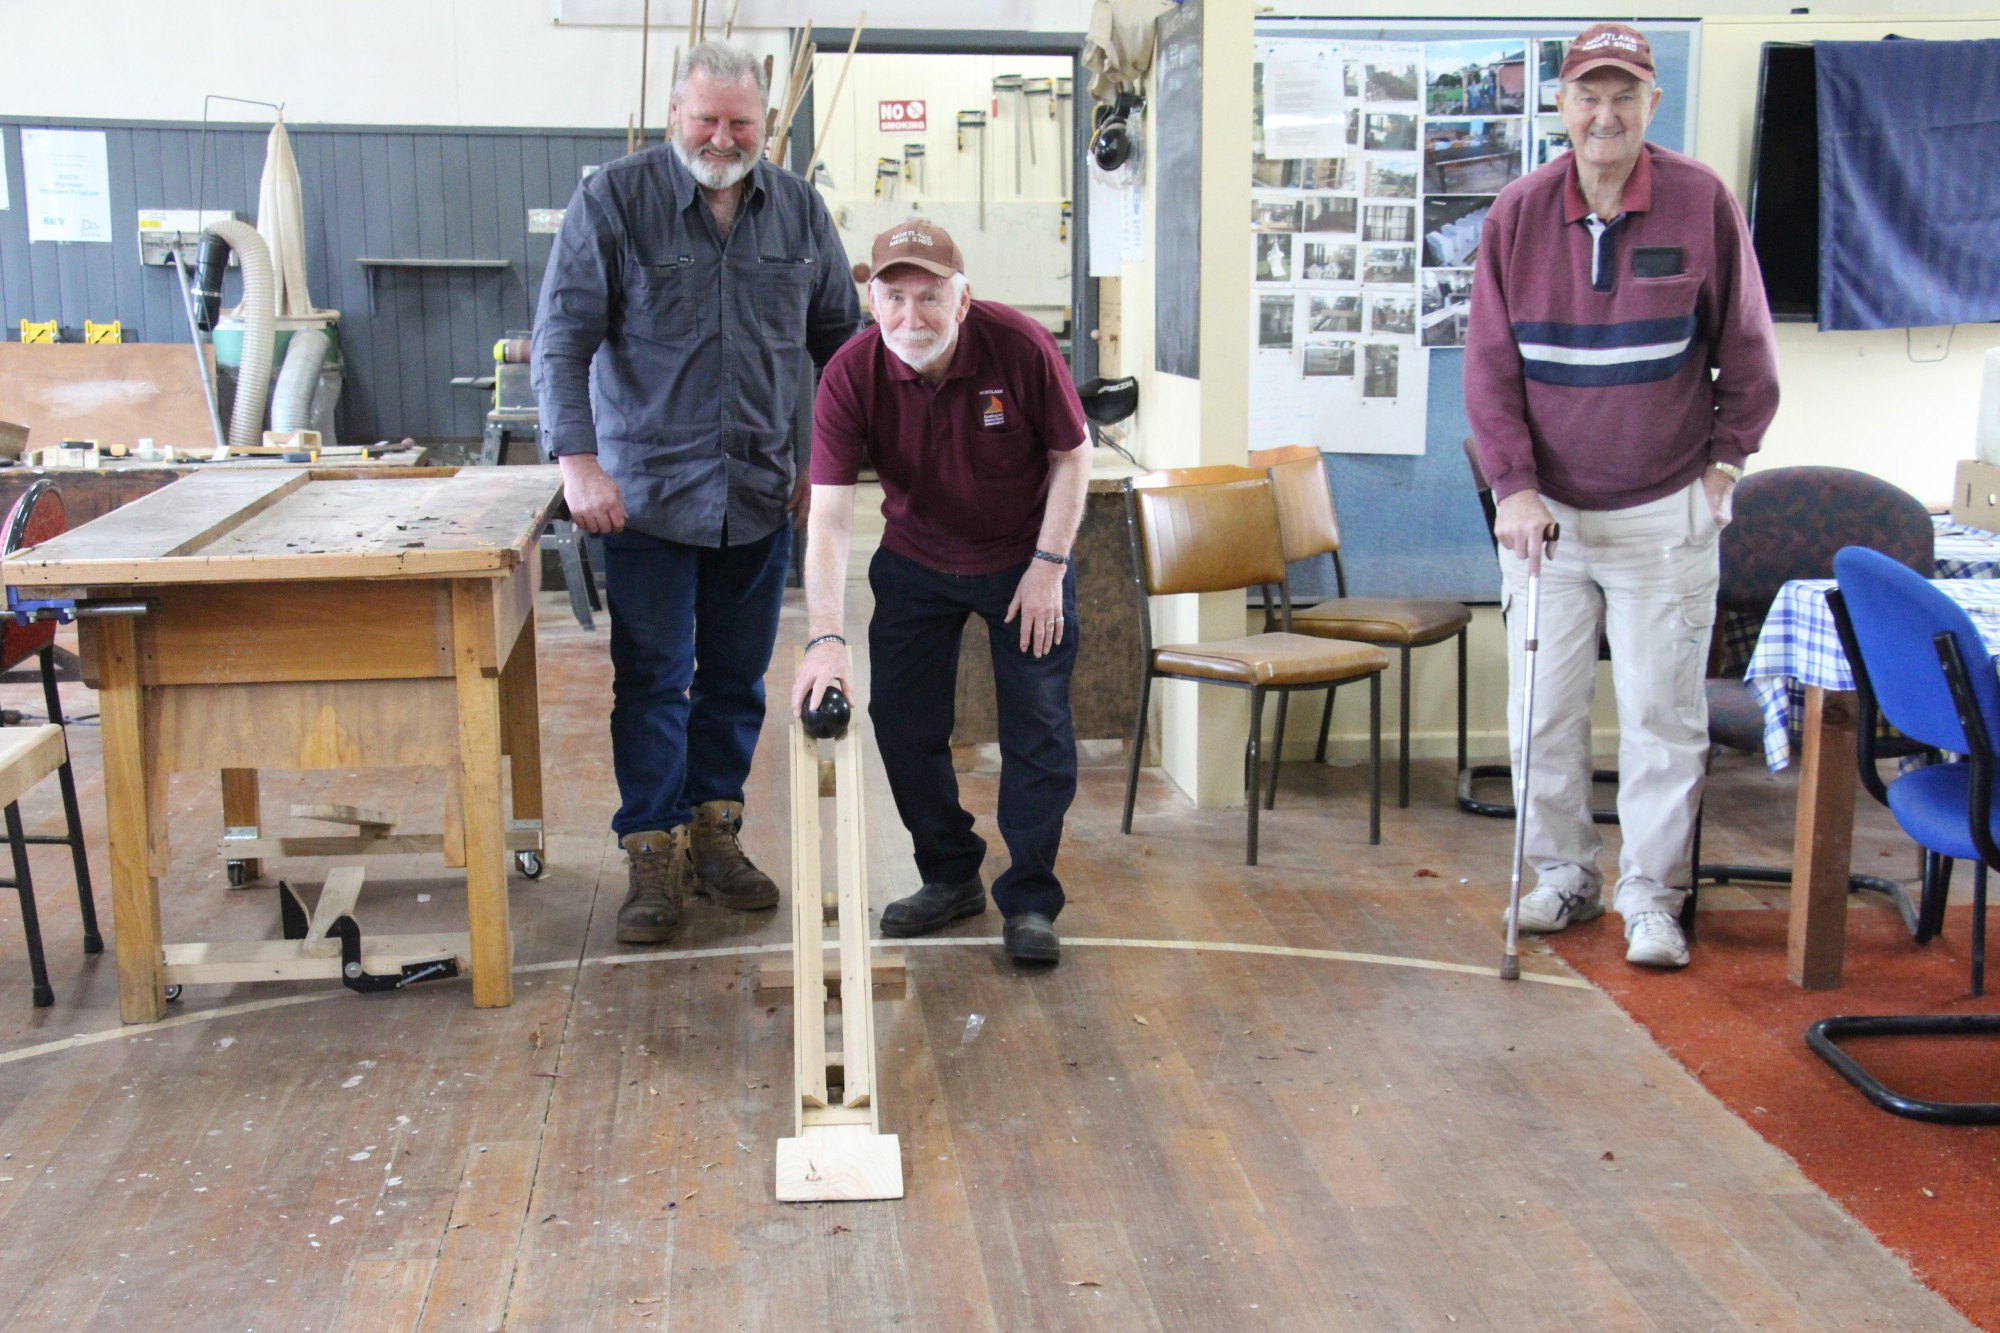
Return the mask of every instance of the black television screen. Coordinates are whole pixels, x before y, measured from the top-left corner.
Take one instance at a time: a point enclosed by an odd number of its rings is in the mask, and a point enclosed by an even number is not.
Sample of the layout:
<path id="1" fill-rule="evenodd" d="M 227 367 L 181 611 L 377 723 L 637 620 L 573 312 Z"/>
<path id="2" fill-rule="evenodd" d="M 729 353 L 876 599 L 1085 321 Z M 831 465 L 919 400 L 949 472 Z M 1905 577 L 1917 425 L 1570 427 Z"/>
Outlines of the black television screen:
<path id="1" fill-rule="evenodd" d="M 1752 156 L 1748 219 L 1773 318 L 1779 321 L 1817 321 L 1818 314 L 1819 262 L 1819 174 L 1818 129 L 1814 47 L 1809 43 L 1767 43 L 1763 46 Z"/>

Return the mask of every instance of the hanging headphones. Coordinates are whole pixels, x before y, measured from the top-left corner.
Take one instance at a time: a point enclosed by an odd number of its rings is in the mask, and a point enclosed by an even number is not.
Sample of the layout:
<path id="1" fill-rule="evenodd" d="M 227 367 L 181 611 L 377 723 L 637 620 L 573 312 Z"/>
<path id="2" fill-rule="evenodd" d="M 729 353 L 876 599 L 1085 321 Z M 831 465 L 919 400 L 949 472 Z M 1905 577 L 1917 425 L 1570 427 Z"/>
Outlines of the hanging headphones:
<path id="1" fill-rule="evenodd" d="M 1130 124 L 1130 118 L 1145 107 L 1145 100 L 1133 93 L 1120 91 L 1111 107 L 1097 106 L 1096 111 L 1097 122 L 1090 146 L 1091 157 L 1098 169 L 1108 174 L 1115 173 L 1131 162 L 1138 148 L 1137 132 Z"/>

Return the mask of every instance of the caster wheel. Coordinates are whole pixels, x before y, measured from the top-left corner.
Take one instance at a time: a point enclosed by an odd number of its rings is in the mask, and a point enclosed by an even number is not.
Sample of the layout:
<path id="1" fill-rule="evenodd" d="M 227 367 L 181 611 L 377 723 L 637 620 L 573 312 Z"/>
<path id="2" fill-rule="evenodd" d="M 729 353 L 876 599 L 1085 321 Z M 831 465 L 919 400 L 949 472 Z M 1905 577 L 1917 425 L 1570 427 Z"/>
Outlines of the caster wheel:
<path id="1" fill-rule="evenodd" d="M 242 860 L 229 860 L 226 864 L 226 870 L 228 882 L 231 887 L 242 887 L 249 882 L 248 863 Z"/>
<path id="2" fill-rule="evenodd" d="M 183 987 L 178 984 L 170 984 L 165 989 L 165 998 L 168 1003 L 178 1002 L 182 996 Z"/>
<path id="3" fill-rule="evenodd" d="M 532 851 L 516 853 L 516 864 L 521 873 L 530 880 L 539 880 L 545 872 L 545 864 L 540 854 Z"/>

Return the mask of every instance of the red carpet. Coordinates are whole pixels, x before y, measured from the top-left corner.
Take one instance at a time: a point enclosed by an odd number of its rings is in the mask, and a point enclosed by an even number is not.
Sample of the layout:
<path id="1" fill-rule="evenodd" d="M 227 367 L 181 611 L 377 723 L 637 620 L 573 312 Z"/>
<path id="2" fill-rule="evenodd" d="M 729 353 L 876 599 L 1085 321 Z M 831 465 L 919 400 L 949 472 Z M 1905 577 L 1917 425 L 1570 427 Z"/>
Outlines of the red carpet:
<path id="1" fill-rule="evenodd" d="M 2000 1013 L 2000 956 L 1990 960 L 1987 996 L 1969 997 L 1971 909 L 1951 908 L 1943 936 L 1924 947 L 1912 944 L 1897 915 L 1884 904 L 1863 903 L 1850 913 L 1844 987 L 1835 991 L 1804 991 L 1785 980 L 1786 911 L 1704 911 L 1688 969 L 1666 974 L 1626 965 L 1621 923 L 1615 913 L 1550 939 L 1559 955 L 1613 997 L 1704 1085 L 1770 1142 L 1794 1158 L 1805 1174 L 1911 1265 L 1917 1276 L 1984 1329 L 2000 1327 L 2000 1127 L 1927 1125 L 1879 1111 L 1804 1045 L 1807 1025 L 1832 1015 Z M 1937 1099 L 2000 1101 L 2000 1037 L 1849 1040 L 1845 1048 L 1899 1093 Z M 2000 952 L 2000 926 L 1994 926 L 1991 952 Z"/>

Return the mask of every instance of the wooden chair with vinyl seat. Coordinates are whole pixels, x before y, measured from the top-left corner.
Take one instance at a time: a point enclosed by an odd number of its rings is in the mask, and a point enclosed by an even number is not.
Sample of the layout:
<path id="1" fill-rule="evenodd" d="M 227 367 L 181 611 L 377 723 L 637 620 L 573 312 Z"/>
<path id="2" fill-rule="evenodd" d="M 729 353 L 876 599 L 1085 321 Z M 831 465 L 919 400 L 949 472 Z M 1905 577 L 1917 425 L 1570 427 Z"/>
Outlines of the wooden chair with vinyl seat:
<path id="1" fill-rule="evenodd" d="M 1412 650 L 1457 639 L 1457 772 L 1467 768 L 1467 630 L 1472 614 L 1464 604 L 1440 599 L 1350 597 L 1340 551 L 1341 537 L 1329 480 L 1319 450 L 1306 446 L 1287 446 L 1251 452 L 1250 467 L 1265 469 L 1271 478 L 1279 509 L 1281 538 L 1288 563 L 1331 554 L 1338 595 L 1292 612 L 1291 632 L 1327 639 L 1369 643 L 1398 650 L 1400 667 L 1398 807 L 1409 805 L 1411 694 L 1410 661 Z M 1320 725 L 1315 759 L 1323 763 L 1336 691 L 1329 689 Z M 1288 696 L 1280 697 L 1277 727 L 1283 733 Z M 1277 781 L 1275 767 L 1266 806 L 1274 803 Z M 1267 602 L 1267 630 L 1276 620 Z"/>
<path id="2" fill-rule="evenodd" d="M 1265 473 L 1241 466 L 1156 471 L 1123 481 L 1141 634 L 1142 678 L 1131 746 L 1121 831 L 1130 834 L 1153 679 L 1164 678 L 1249 690 L 1251 715 L 1246 753 L 1247 823 L 1246 864 L 1258 863 L 1260 742 L 1265 697 L 1368 679 L 1371 692 L 1369 843 L 1380 842 L 1380 687 L 1388 656 L 1375 646 L 1294 633 L 1274 488 Z M 1149 600 L 1155 596 L 1247 590 L 1276 588 L 1283 630 L 1210 641 L 1155 644 Z"/>
<path id="3" fill-rule="evenodd" d="M 0 632 L 0 670 L 10 670 L 32 658 L 37 658 L 47 721 L 35 726 L 0 726 L 0 806 L 4 806 L 5 830 L 12 861 L 13 878 L 0 878 L 0 889 L 11 887 L 18 892 L 31 974 L 34 1004 L 39 1007 L 54 1003 L 48 979 L 27 853 L 29 845 L 63 845 L 69 847 L 78 896 L 85 954 L 103 953 L 72 770 L 66 745 L 66 721 L 59 696 L 54 658 L 57 623 L 52 620 L 17 622 L 9 616 Z M 35 481 L 16 501 L 0 530 L 0 553 L 9 554 L 60 535 L 68 526 L 60 491 L 46 478 Z M 53 771 L 57 775 L 66 824 L 63 834 L 30 835 L 24 831 L 17 798 Z"/>

